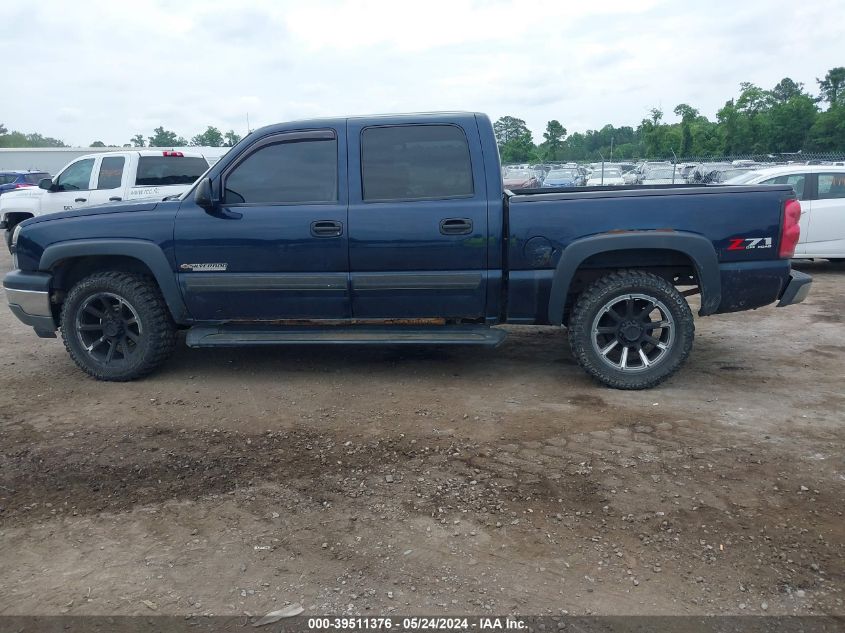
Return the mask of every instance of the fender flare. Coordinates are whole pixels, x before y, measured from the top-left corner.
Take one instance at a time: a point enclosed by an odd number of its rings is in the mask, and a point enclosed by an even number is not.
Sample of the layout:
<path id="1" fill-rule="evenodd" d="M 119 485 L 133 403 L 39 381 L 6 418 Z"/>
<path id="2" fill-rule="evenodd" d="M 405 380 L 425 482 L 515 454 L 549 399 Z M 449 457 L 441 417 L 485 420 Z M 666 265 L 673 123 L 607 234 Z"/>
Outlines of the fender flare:
<path id="1" fill-rule="evenodd" d="M 102 255 L 122 256 L 137 259 L 149 268 L 158 284 L 173 319 L 179 324 L 190 320 L 190 316 L 177 283 L 175 275 L 164 253 L 158 245 L 148 241 L 133 239 L 84 239 L 52 244 L 43 251 L 39 264 L 39 270 L 48 271 L 58 262 L 72 258 Z"/>
<path id="2" fill-rule="evenodd" d="M 557 265 L 550 293 L 548 312 L 549 322 L 556 325 L 562 324 L 567 296 L 575 273 L 579 267 L 588 257 L 605 252 L 632 249 L 671 250 L 682 253 L 691 259 L 695 267 L 701 293 L 701 308 L 698 314 L 702 316 L 715 313 L 721 301 L 721 281 L 718 257 L 710 240 L 698 234 L 673 231 L 651 231 L 644 231 L 594 235 L 576 240 L 564 249 Z"/>

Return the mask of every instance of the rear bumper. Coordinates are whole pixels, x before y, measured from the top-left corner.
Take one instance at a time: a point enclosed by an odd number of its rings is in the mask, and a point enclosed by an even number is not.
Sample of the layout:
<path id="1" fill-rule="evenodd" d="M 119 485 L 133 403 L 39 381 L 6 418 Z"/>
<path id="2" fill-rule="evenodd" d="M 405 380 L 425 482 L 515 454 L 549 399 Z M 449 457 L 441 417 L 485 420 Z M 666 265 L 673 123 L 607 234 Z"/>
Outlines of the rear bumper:
<path id="1" fill-rule="evenodd" d="M 794 270 L 790 272 L 790 279 L 786 287 L 780 297 L 777 307 L 781 307 L 799 303 L 804 301 L 808 295 L 812 281 L 812 277 L 804 273 Z"/>
<path id="2" fill-rule="evenodd" d="M 50 291 L 51 275 L 43 273 L 25 272 L 16 270 L 10 272 L 5 276 L 3 284 L 10 310 L 21 322 L 34 328 L 37 334 L 42 337 L 54 337 L 57 327 L 50 300 Z"/>

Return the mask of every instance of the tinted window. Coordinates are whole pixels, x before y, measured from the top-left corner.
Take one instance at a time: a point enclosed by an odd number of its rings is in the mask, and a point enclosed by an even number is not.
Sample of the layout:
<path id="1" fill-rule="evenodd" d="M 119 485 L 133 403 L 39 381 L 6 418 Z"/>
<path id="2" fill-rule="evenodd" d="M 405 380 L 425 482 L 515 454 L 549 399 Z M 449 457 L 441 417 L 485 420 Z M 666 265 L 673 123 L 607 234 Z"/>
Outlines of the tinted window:
<path id="1" fill-rule="evenodd" d="M 193 184 L 208 168 L 208 163 L 203 157 L 155 156 L 140 156 L 135 186 L 163 186 Z"/>
<path id="2" fill-rule="evenodd" d="M 367 200 L 407 200 L 434 199 L 471 196 L 474 192 L 468 144 L 461 128 L 449 125 L 411 125 L 404 126 L 366 128 L 362 134 L 362 164 L 363 198 Z"/>
<path id="3" fill-rule="evenodd" d="M 55 183 L 64 191 L 88 190 L 94 163 L 94 158 L 77 161 L 72 164 L 61 173 Z"/>
<path id="4" fill-rule="evenodd" d="M 97 189 L 111 189 L 120 188 L 125 161 L 124 157 L 104 157 L 101 162 L 97 184 Z"/>
<path id="5" fill-rule="evenodd" d="M 819 199 L 828 199 L 845 198 L 845 173 L 820 173 L 818 176 L 818 195 Z"/>
<path id="6" fill-rule="evenodd" d="M 788 184 L 792 186 L 800 200 L 804 200 L 805 180 L 805 174 L 792 174 L 790 175 L 784 175 L 762 181 L 761 184 Z"/>
<path id="7" fill-rule="evenodd" d="M 282 203 L 333 202 L 337 200 L 337 180 L 338 164 L 336 139 L 321 139 L 283 142 L 262 147 L 250 155 L 237 166 L 226 179 L 225 190 L 225 202 L 230 204 L 243 203 Z"/>
<path id="8" fill-rule="evenodd" d="M 18 176 L 15 174 L 0 174 L 0 185 L 9 184 L 14 183 Z"/>

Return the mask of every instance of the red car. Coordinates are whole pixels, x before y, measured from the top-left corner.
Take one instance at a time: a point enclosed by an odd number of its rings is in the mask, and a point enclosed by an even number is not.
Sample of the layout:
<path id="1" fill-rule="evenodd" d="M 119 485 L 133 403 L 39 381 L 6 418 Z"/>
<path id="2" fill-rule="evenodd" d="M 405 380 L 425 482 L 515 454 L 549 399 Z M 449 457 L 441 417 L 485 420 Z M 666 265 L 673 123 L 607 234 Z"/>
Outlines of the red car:
<path id="1" fill-rule="evenodd" d="M 525 169 L 510 169 L 505 172 L 503 176 L 503 182 L 504 188 L 508 190 L 537 188 L 541 187 L 542 183 L 536 171 Z"/>

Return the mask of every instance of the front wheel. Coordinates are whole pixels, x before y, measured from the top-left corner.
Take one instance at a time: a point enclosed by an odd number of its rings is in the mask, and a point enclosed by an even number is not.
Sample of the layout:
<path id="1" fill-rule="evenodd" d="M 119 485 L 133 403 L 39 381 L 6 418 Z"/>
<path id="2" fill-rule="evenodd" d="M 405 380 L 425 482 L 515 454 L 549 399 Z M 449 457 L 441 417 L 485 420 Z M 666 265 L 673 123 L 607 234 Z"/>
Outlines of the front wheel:
<path id="1" fill-rule="evenodd" d="M 76 364 L 88 374 L 100 380 L 111 381 L 128 381 L 148 374 L 170 356 L 175 346 L 176 329 L 163 298 L 157 286 L 150 278 L 124 272 L 103 272 L 93 274 L 76 284 L 68 294 L 61 311 L 61 332 L 66 349 Z"/>
<path id="2" fill-rule="evenodd" d="M 653 274 L 640 271 L 624 271 L 609 274 L 595 281 L 578 299 L 572 311 L 569 326 L 569 336 L 572 352 L 580 366 L 605 385 L 620 389 L 643 389 L 655 386 L 676 372 L 689 355 L 694 340 L 694 318 L 686 300 L 670 282 Z"/>

